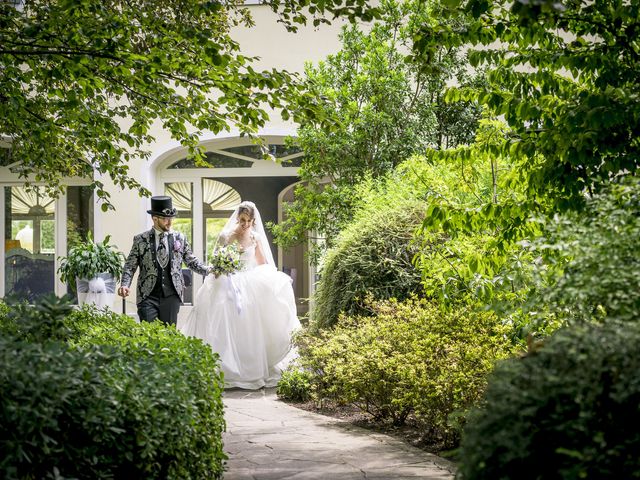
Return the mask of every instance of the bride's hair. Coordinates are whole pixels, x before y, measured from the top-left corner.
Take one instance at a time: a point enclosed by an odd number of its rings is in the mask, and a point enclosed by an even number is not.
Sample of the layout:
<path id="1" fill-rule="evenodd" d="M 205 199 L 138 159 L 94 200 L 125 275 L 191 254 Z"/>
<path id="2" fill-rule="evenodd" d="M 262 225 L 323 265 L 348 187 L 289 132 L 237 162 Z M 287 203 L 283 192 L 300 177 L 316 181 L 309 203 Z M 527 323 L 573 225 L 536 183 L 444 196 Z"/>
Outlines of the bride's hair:
<path id="1" fill-rule="evenodd" d="M 243 201 L 237 206 L 220 233 L 219 240 L 225 244 L 228 242 L 237 226 L 238 221 L 240 214 L 245 214 L 249 216 L 252 221 L 252 229 L 261 245 L 261 250 L 268 264 L 275 265 L 273 255 L 266 234 L 260 213 L 255 204 L 251 201 Z"/>
<path id="2" fill-rule="evenodd" d="M 255 205 L 251 202 L 246 201 L 239 204 L 237 214 L 239 218 L 239 216 L 244 213 L 248 215 L 251 220 L 255 220 Z"/>

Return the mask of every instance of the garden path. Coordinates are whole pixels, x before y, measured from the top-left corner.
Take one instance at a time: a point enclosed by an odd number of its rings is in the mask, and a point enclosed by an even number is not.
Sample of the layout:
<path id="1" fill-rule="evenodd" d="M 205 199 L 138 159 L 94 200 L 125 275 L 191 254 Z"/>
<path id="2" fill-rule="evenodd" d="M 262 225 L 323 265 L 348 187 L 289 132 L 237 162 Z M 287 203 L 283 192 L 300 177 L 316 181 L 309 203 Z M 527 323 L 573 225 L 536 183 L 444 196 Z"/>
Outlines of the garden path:
<path id="1" fill-rule="evenodd" d="M 344 480 L 358 479 L 395 480 L 420 478 L 430 480 L 452 480 L 454 468 L 451 462 L 411 446 L 391 437 L 354 426 L 345 421 L 298 409 L 278 400 L 273 389 L 252 390 L 225 390 L 224 399 L 227 431 L 223 436 L 225 451 L 229 457 L 226 466 L 224 480 L 274 480 L 279 479 L 296 480 L 311 479 Z"/>

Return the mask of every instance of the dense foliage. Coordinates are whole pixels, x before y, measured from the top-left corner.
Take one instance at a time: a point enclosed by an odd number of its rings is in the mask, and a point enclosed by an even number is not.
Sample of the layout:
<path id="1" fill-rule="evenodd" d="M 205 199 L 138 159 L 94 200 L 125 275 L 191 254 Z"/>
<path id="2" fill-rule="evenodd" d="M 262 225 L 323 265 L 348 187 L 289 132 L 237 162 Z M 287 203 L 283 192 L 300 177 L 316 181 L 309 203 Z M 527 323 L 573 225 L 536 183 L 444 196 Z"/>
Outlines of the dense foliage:
<path id="1" fill-rule="evenodd" d="M 300 368 L 296 363 L 289 366 L 286 370 L 282 372 L 282 376 L 278 382 L 276 392 L 279 397 L 294 402 L 306 402 L 312 399 L 314 394 L 313 381 L 313 375 L 309 372 Z"/>
<path id="2" fill-rule="evenodd" d="M 603 326 L 585 325 L 575 326 L 557 332 L 539 349 L 523 358 L 510 360 L 500 363 L 490 378 L 483 407 L 472 415 L 464 432 L 460 454 L 459 479 L 469 480 L 510 478 L 524 479 L 628 479 L 640 477 L 640 432 L 631 426 L 640 422 L 638 403 L 640 396 L 640 380 L 637 373 L 640 368 L 640 322 L 624 323 L 611 322 Z"/>
<path id="3" fill-rule="evenodd" d="M 415 233 L 430 206 L 445 200 L 450 203 L 468 205 L 475 201 L 477 197 L 491 191 L 491 174 L 487 164 L 469 164 L 462 176 L 457 166 L 416 155 L 377 179 L 367 178 L 353 189 L 358 199 L 351 211 L 350 221 L 335 241 L 335 246 L 328 250 L 323 262 L 312 314 L 317 325 L 332 325 L 341 311 L 352 313 L 358 311 L 358 304 L 368 292 L 376 298 L 405 298 L 411 294 L 424 292 L 427 296 L 440 298 L 444 283 L 451 283 L 451 272 L 465 272 L 467 258 L 462 254 L 481 255 L 488 236 L 483 234 L 455 240 L 449 230 L 416 238 Z M 456 291 L 456 296 L 465 297 L 469 292 L 460 286 Z"/>
<path id="4" fill-rule="evenodd" d="M 477 401 L 484 388 L 487 373 L 492 370 L 494 361 L 509 355 L 511 346 L 504 334 L 507 329 L 501 325 L 495 315 L 464 306 L 445 313 L 437 305 L 423 300 L 409 299 L 402 302 L 392 300 L 370 304 L 371 315 L 342 316 L 334 329 L 321 331 L 318 335 L 304 334 L 297 338 L 301 353 L 300 365 L 312 375 L 313 394 L 319 399 L 328 398 L 341 403 L 352 403 L 379 420 L 388 420 L 400 426 L 411 413 L 422 429 L 425 439 L 442 441 L 449 445 L 456 441 L 464 416 L 464 411 Z M 455 421 L 449 417 L 455 412 L 457 417 Z"/>
<path id="5" fill-rule="evenodd" d="M 387 205 L 379 209 L 369 208 L 367 216 L 361 215 L 341 233 L 335 247 L 328 252 L 322 266 L 321 275 L 313 300 L 313 308 L 311 312 L 311 325 L 315 328 L 325 328 L 335 324 L 341 311 L 347 314 L 363 313 L 364 301 L 367 295 L 377 299 L 393 298 L 406 298 L 421 290 L 421 275 L 411 262 L 418 249 L 412 242 L 415 231 L 424 213 L 424 205 L 418 200 L 408 200 L 401 203 Z"/>
<path id="6" fill-rule="evenodd" d="M 544 235 L 532 243 L 531 250 L 546 260 L 537 266 L 537 288 L 530 292 L 528 309 L 537 313 L 542 322 L 551 317 L 570 322 L 587 320 L 594 321 L 612 320 L 635 321 L 640 313 L 640 252 L 638 245 L 640 234 L 640 181 L 634 177 L 624 177 L 611 184 L 604 191 L 588 198 L 584 212 L 577 214 L 572 212 L 557 216 L 544 223 Z"/>
<path id="7" fill-rule="evenodd" d="M 296 189 L 294 202 L 287 208 L 285 221 L 273 227 L 277 242 L 284 246 L 300 243 L 313 234 L 321 236 L 330 247 L 339 230 L 349 221 L 353 207 L 357 200 L 353 187 L 368 176 L 376 177 L 383 175 L 414 154 L 423 152 L 428 146 L 443 148 L 472 141 L 478 118 L 478 109 L 469 103 L 448 104 L 443 100 L 446 83 L 454 80 L 463 85 L 473 81 L 467 72 L 465 60 L 458 49 L 439 49 L 429 68 L 419 68 L 405 59 L 414 31 L 424 22 L 428 22 L 439 13 L 432 3 L 385 0 L 380 5 L 381 19 L 366 30 L 358 26 L 345 27 L 341 35 L 342 49 L 318 64 L 307 66 L 302 87 L 315 97 L 324 99 L 322 104 L 323 118 L 331 119 L 339 128 L 327 129 L 317 122 L 315 116 L 301 119 L 295 142 L 305 153 L 299 173 L 304 182 Z"/>
<path id="8" fill-rule="evenodd" d="M 501 135 L 478 138 L 475 145 L 430 154 L 447 162 L 464 166 L 482 156 L 497 160 L 497 195 L 482 198 L 476 205 L 452 205 L 446 200 L 433 205 L 423 224 L 428 239 L 435 231 L 447 230 L 453 235 L 469 236 L 484 231 L 492 237 L 481 254 L 459 263 L 467 267 L 452 269 L 448 285 L 465 285 L 480 293 L 484 301 L 494 302 L 497 296 L 506 295 L 506 302 L 519 303 L 532 285 L 530 271 L 534 258 L 518 247 L 518 241 L 531 242 L 542 233 L 540 219 L 571 210 L 578 211 L 584 208 L 586 199 L 599 191 L 618 175 L 637 172 L 640 114 L 637 48 L 634 37 L 640 23 L 640 6 L 615 0 L 592 2 L 542 0 L 538 2 L 514 1 L 455 0 L 444 2 L 442 15 L 432 23 L 424 23 L 414 39 L 414 60 L 425 65 L 442 46 L 453 48 L 467 45 L 471 63 L 487 70 L 487 83 L 465 87 L 449 88 L 448 101 L 476 101 L 490 115 L 503 118 L 506 124 Z M 468 21 L 464 28 L 457 28 L 450 20 L 466 14 Z M 500 172 L 500 163 L 509 165 L 509 172 Z"/>
<path id="9" fill-rule="evenodd" d="M 218 132 L 232 128 L 253 135 L 268 119 L 265 107 L 284 108 L 283 100 L 293 82 L 289 73 L 272 70 L 259 71 L 252 67 L 255 59 L 241 54 L 237 42 L 230 37 L 230 30 L 234 25 L 251 26 L 252 22 L 247 9 L 237 2 L 192 0 L 96 1 L 26 0 L 17 2 L 0 2 L 0 135 L 11 140 L 11 157 L 2 159 L 1 165 L 16 163 L 13 169 L 26 178 L 32 174 L 54 194 L 61 190 L 63 178 L 81 176 L 92 180 L 104 210 L 110 207 L 109 194 L 93 171 L 109 176 L 117 186 L 137 189 L 142 195 L 149 192 L 128 173 L 128 162 L 135 157 L 146 158 L 150 153 L 146 147 L 153 140 L 152 127 L 156 122 L 195 154 L 200 131 Z M 314 109 L 315 100 L 298 92 L 307 114 Z"/>
<path id="10" fill-rule="evenodd" d="M 48 299 L 36 309 L 9 308 L 0 322 L 0 397 L 2 401 L 0 412 L 0 450 L 4 453 L 0 468 L 4 479 L 39 478 L 137 478 L 144 479 L 221 478 L 224 458 L 221 435 L 224 425 L 221 396 L 223 384 L 215 358 L 209 348 L 157 323 L 138 324 L 127 317 L 86 308 L 70 313 L 68 304 L 58 300 Z"/>
<path id="11" fill-rule="evenodd" d="M 473 89 L 454 89 L 449 94 L 449 99 L 475 99 L 495 115 L 503 115 L 511 131 L 498 148 L 518 159 L 521 177 L 527 182 L 530 207 L 540 198 L 553 198 L 556 210 L 582 204 L 583 189 L 593 190 L 619 172 L 635 172 L 639 164 L 640 105 L 637 100 L 640 90 L 637 32 L 640 27 L 640 4 L 618 0 L 603 0 L 594 2 L 542 0 L 538 2 L 497 0 L 456 0 L 446 3 L 449 7 L 438 24 L 424 24 L 413 48 L 419 55 L 432 54 L 443 46 L 456 47 L 464 44 L 470 46 L 469 58 L 473 65 L 487 65 L 489 83 Z M 464 12 L 471 20 L 465 29 L 454 29 L 447 20 L 447 12 L 454 18 Z"/>
<path id="12" fill-rule="evenodd" d="M 524 198 L 523 187 L 513 178 L 518 175 L 509 157 L 488 155 L 481 146 L 494 145 L 502 140 L 509 131 L 502 122 L 485 120 L 480 122 L 474 145 L 443 152 L 429 151 L 417 173 L 428 207 L 420 229 L 423 246 L 416 261 L 423 274 L 426 292 L 446 302 L 459 296 L 473 295 L 485 302 L 490 300 L 499 292 L 520 290 L 522 281 L 511 271 L 514 257 L 521 256 L 525 251 L 511 240 L 534 232 L 535 228 L 527 219 L 527 213 L 521 204 Z M 434 235 L 444 236 L 446 241 L 430 249 Z M 500 220 L 506 216 L 510 217 L 508 223 Z"/>

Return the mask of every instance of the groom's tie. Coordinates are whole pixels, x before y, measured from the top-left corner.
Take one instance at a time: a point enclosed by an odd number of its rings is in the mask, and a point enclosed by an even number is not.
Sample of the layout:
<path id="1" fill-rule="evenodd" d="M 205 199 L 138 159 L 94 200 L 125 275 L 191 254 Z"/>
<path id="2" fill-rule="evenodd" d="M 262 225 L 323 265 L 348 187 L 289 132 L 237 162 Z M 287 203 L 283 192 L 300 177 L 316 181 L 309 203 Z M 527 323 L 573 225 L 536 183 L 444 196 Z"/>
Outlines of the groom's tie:
<path id="1" fill-rule="evenodd" d="M 159 263 L 162 268 L 165 268 L 168 263 L 169 258 L 168 251 L 167 241 L 165 232 L 161 232 L 159 238 L 157 249 L 157 258 Z"/>

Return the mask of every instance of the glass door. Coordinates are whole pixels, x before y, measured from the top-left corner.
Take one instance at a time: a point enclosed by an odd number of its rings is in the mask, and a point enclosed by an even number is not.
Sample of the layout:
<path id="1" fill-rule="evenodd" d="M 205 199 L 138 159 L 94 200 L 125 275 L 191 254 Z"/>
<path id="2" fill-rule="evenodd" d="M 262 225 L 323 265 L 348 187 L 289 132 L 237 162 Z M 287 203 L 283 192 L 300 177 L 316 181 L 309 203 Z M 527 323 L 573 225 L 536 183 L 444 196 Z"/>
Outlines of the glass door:
<path id="1" fill-rule="evenodd" d="M 38 186 L 29 191 L 20 186 L 4 187 L 5 202 L 4 227 L 5 250 L 4 250 L 5 296 L 9 296 L 32 303 L 44 295 L 55 293 L 55 254 L 56 250 L 55 217 L 55 200 L 49 197 Z"/>

